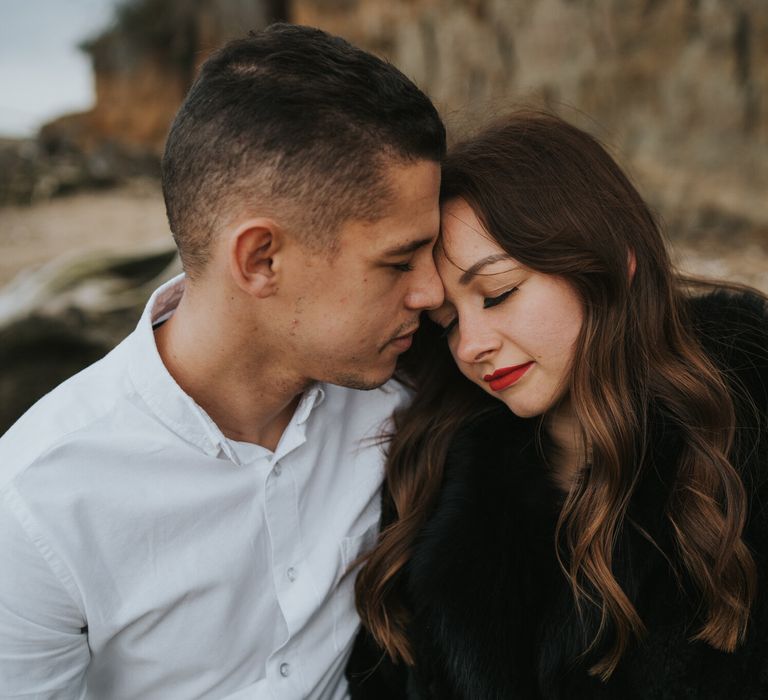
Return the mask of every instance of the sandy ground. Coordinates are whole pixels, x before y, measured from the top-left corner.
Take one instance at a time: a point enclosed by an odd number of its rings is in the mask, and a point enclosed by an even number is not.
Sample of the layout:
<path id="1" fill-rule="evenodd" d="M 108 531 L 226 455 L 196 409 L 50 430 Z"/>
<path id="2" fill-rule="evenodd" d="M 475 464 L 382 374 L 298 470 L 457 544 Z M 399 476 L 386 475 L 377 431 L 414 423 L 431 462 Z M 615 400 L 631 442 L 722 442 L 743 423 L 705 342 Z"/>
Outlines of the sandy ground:
<path id="1" fill-rule="evenodd" d="M 60 255 L 74 255 L 81 251 L 131 252 L 172 246 L 161 195 L 155 183 L 141 181 L 118 189 L 78 194 L 25 207 L 0 207 L 0 285 L 6 284 L 20 271 L 31 266 L 38 266 Z M 706 248 L 673 245 L 673 256 L 682 269 L 692 273 L 708 275 L 752 284 L 768 292 L 768 245 L 751 244 L 742 249 L 731 249 L 723 242 L 722 246 Z"/>
<path id="2" fill-rule="evenodd" d="M 77 194 L 23 207 L 0 207 L 0 285 L 4 285 L 23 269 L 40 265 L 62 255 L 73 256 L 81 252 L 128 253 L 166 248 L 174 245 L 167 223 L 162 197 L 156 184 L 151 182 L 138 181 L 122 188 Z"/>

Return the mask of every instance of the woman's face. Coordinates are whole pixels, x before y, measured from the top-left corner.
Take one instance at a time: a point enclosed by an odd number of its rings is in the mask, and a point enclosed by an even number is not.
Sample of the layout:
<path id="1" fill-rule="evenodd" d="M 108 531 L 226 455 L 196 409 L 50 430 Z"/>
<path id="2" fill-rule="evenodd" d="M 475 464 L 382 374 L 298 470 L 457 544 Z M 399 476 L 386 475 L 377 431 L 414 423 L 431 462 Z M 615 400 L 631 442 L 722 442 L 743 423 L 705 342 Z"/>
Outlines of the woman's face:
<path id="1" fill-rule="evenodd" d="M 462 198 L 446 202 L 442 209 L 441 242 L 435 253 L 437 268 L 445 288 L 445 303 L 429 316 L 446 330 L 449 347 L 456 362 L 463 374 L 490 394 L 502 401 L 519 417 L 530 417 L 544 414 L 564 396 L 572 363 L 575 345 L 583 320 L 582 304 L 572 287 L 562 278 L 533 271 L 509 257 L 485 230 L 469 205 Z"/>

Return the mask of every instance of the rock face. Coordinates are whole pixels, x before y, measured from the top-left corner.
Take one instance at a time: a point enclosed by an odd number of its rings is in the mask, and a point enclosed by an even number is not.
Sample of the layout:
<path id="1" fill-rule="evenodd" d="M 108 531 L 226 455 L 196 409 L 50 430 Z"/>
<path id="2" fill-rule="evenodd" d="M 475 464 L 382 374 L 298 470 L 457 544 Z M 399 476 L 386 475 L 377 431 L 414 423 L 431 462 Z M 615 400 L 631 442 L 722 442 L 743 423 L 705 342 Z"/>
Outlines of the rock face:
<path id="1" fill-rule="evenodd" d="M 216 48 L 231 38 L 242 36 L 249 30 L 263 27 L 286 16 L 285 0 L 135 0 L 119 4 L 112 28 L 80 46 L 92 57 L 97 104 L 88 112 L 64 115 L 43 126 L 36 140 L 18 142 L 0 141 L 0 204 L 26 204 L 55 195 L 96 186 L 109 186 L 135 176 L 159 177 L 159 161 L 168 128 L 202 61 Z"/>
<path id="2" fill-rule="evenodd" d="M 432 95 L 444 114 L 454 137 L 515 105 L 542 106 L 552 109 L 603 139 L 666 219 L 671 235 L 689 240 L 753 242 L 768 246 L 768 5 L 762 0 L 394 0 L 292 0 L 292 19 L 298 23 L 318 25 L 388 58 Z"/>
<path id="3" fill-rule="evenodd" d="M 120 173 L 154 169 L 170 122 L 202 59 L 223 41 L 279 19 L 320 26 L 391 60 L 432 95 L 445 117 L 454 139 L 516 105 L 547 107 L 587 129 L 606 143 L 664 219 L 680 260 L 693 271 L 739 279 L 768 290 L 768 4 L 765 0 L 138 0 L 124 4 L 114 28 L 85 45 L 94 62 L 98 102 L 89 113 L 63 117 L 44 128 L 38 142 L 0 143 L 0 202 L 29 200 L 86 184 L 113 182 Z M 48 268 L 0 292 L 0 432 L 42 393 L 103 353 L 128 331 L 150 289 L 179 268 L 170 251 L 122 259 L 98 259 Z M 13 173 L 4 190 L 2 171 Z M 52 166 L 40 167 L 40 153 Z"/>
<path id="4" fill-rule="evenodd" d="M 92 112 L 66 116 L 46 126 L 41 133 L 42 146 L 47 154 L 65 152 L 74 145 L 90 159 L 81 167 L 84 182 L 114 179 L 116 171 L 154 169 L 170 122 L 199 65 L 213 48 L 230 38 L 280 19 L 320 26 L 390 59 L 434 97 L 455 137 L 515 105 L 544 106 L 589 129 L 609 145 L 665 219 L 672 235 L 692 240 L 768 243 L 768 4 L 763 0 L 322 0 L 137 0 L 123 5 L 113 28 L 83 46 L 93 58 L 98 100 Z"/>
<path id="5" fill-rule="evenodd" d="M 110 187 L 121 181 L 137 177 L 149 177 L 155 180 L 159 177 L 159 160 L 157 155 L 147 150 L 135 149 L 130 150 L 118 144 L 106 140 L 83 149 L 75 140 L 49 139 L 0 139 L 0 206 L 32 204 L 47 200 L 56 195 L 68 194 L 78 190 Z M 61 123 L 66 123 L 67 118 L 63 118 Z"/>
<path id="6" fill-rule="evenodd" d="M 40 136 L 47 149 L 53 151 L 73 145 L 84 153 L 103 152 L 107 145 L 124 156 L 139 158 L 149 155 L 155 162 L 161 151 L 169 125 L 194 77 L 197 68 L 210 52 L 228 40 L 285 17 L 284 0 L 136 0 L 118 6 L 116 20 L 112 28 L 81 46 L 91 57 L 95 75 L 96 105 L 86 113 L 66 115 L 44 126 Z"/>

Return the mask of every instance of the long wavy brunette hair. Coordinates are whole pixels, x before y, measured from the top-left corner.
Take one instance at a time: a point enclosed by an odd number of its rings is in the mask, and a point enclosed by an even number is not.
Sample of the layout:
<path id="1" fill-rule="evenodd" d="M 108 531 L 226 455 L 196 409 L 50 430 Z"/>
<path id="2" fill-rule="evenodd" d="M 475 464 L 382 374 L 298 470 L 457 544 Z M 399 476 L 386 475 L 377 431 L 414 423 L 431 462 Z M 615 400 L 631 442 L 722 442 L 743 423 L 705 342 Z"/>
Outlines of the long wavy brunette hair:
<path id="1" fill-rule="evenodd" d="M 744 486 L 729 457 L 734 441 L 735 406 L 725 382 L 690 333 L 684 301 L 694 281 L 675 275 L 657 222 L 631 182 L 595 138 L 552 115 L 518 111 L 451 150 L 443 167 L 442 200 L 464 198 L 502 249 L 525 267 L 566 279 L 579 295 L 585 311 L 567 390 L 584 446 L 590 446 L 590 467 L 572 484 L 558 518 L 556 547 L 578 609 L 594 605 L 600 622 L 589 649 L 602 649 L 590 672 L 608 679 L 632 639 L 644 635 L 644 623 L 614 574 L 612 559 L 621 530 L 629 525 L 628 510 L 645 458 L 650 405 L 660 407 L 681 432 L 684 441 L 666 514 L 676 546 L 676 565 L 701 596 L 702 624 L 694 636 L 719 650 L 732 651 L 743 640 L 756 587 L 756 565 L 742 538 L 747 506 Z M 402 575 L 417 534 L 436 503 L 449 444 L 458 427 L 498 403 L 461 375 L 432 324 L 424 323 L 405 365 L 417 390 L 413 404 L 398 415 L 387 466 L 388 522 L 375 549 L 365 559 L 356 584 L 357 604 L 364 624 L 392 658 L 415 663 L 407 631 L 409 616 Z"/>

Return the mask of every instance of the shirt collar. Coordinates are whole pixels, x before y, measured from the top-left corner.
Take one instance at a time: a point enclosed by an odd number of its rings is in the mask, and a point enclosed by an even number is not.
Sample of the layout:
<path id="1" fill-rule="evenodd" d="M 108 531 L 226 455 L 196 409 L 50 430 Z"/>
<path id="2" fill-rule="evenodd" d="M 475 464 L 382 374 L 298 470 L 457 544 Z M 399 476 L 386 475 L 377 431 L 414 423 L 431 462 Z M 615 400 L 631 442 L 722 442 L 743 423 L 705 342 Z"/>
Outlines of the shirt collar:
<path id="1" fill-rule="evenodd" d="M 140 396 L 160 420 L 184 440 L 210 456 L 217 457 L 223 455 L 238 466 L 241 462 L 229 441 L 214 422 L 176 382 L 165 367 L 157 349 L 154 333 L 154 325 L 171 317 L 184 293 L 185 277 L 182 273 L 164 284 L 153 293 L 130 340 L 133 344 L 130 354 L 128 369 L 131 380 Z M 303 442 L 306 424 L 312 412 L 324 402 L 325 392 L 321 383 L 315 383 L 304 392 L 273 458 L 279 458 Z M 298 434 L 294 436 L 289 435 L 295 425 Z"/>
<path id="2" fill-rule="evenodd" d="M 303 394 L 294 414 L 294 419 L 297 425 L 303 425 L 308 419 L 313 410 L 322 404 L 325 399 L 325 391 L 321 383 L 315 383 L 308 388 Z"/>

